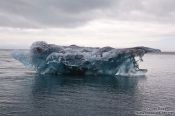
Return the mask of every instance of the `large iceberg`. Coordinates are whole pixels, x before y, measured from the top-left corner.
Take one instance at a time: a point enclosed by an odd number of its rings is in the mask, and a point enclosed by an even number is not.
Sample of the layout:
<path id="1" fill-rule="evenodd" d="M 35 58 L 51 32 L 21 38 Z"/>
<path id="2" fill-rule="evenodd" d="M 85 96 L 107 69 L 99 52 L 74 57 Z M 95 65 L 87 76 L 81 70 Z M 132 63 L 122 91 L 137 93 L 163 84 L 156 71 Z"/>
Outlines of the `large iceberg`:
<path id="1" fill-rule="evenodd" d="M 51 44 L 46 44 L 48 43 L 41 41 L 37 41 L 39 42 L 34 42 L 31 46 L 30 50 L 27 52 L 23 52 L 19 50 L 17 51 L 18 50 L 13 51 L 12 56 L 16 59 L 20 61 L 22 63 L 27 67 L 36 71 L 37 73 L 42 74 L 48 74 L 79 75 L 141 75 L 143 74 L 148 70 L 144 69 L 139 69 L 139 65 L 138 63 L 139 61 L 143 61 L 142 58 L 145 53 L 154 52 L 160 52 L 160 50 L 144 47 L 137 47 L 131 48 L 117 49 L 110 47 L 105 47 L 101 48 L 97 47 L 82 47 L 74 45 L 66 46 L 62 46 Z"/>

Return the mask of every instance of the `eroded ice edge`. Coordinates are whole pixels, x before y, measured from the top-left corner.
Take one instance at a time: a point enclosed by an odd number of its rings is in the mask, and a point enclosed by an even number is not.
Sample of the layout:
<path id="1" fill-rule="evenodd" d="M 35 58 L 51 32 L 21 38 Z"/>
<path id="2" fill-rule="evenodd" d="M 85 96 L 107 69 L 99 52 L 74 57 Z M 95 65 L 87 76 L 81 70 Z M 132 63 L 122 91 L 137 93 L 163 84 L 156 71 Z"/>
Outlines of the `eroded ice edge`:
<path id="1" fill-rule="evenodd" d="M 142 61 L 142 58 L 145 53 L 154 52 L 161 52 L 159 51 L 161 50 L 144 47 L 138 47 L 121 49 L 117 49 L 110 47 L 97 48 L 89 47 L 80 47 L 75 45 L 67 46 L 62 46 L 51 44 L 47 44 L 46 42 L 41 41 L 37 42 L 34 42 L 31 46 L 30 50 L 26 52 L 24 52 L 21 50 L 16 50 L 12 52 L 12 56 L 23 64 L 28 68 L 36 71 L 37 73 L 42 74 L 60 74 L 67 75 L 65 74 L 76 75 L 126 75 L 124 76 L 131 75 L 143 75 L 148 71 L 145 69 L 139 69 L 139 62 Z"/>

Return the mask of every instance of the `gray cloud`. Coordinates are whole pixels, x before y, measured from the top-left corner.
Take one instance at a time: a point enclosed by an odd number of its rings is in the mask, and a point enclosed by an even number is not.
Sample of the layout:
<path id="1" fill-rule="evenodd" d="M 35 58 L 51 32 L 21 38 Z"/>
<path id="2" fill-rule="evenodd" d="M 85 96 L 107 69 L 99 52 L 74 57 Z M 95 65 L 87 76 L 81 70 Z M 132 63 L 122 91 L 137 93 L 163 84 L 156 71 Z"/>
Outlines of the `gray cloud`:
<path id="1" fill-rule="evenodd" d="M 129 0 L 123 0 L 120 4 L 119 6 L 118 17 L 119 18 L 130 20 L 150 21 L 153 21 L 167 23 L 167 22 L 171 23 L 175 23 L 175 5 L 175 1 L 173 0 L 133 0 L 135 1 Z"/>
<path id="2" fill-rule="evenodd" d="M 109 18 L 115 20 L 123 20 L 136 21 L 134 20 L 143 21 L 153 21 L 167 23 L 175 23 L 175 0 L 0 0 L 0 27 L 7 27 L 30 28 L 34 28 L 57 27 L 75 27 L 80 26 L 91 20 L 103 18 Z"/>

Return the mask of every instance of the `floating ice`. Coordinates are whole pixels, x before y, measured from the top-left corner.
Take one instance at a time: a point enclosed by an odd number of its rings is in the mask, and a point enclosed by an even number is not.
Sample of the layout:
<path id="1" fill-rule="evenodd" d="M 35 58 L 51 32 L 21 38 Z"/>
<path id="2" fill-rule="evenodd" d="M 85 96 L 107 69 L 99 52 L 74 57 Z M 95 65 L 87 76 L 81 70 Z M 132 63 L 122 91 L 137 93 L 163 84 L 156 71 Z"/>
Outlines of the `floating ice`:
<path id="1" fill-rule="evenodd" d="M 12 54 L 13 57 L 18 60 L 25 65 L 25 66 L 35 70 L 39 73 L 42 74 L 62 74 L 67 75 L 65 74 L 76 75 L 141 75 L 145 73 L 147 69 L 139 69 L 138 61 L 142 61 L 142 58 L 145 53 L 152 52 L 160 52 L 160 50 L 150 48 L 142 47 L 138 47 L 121 49 L 117 49 L 110 47 L 97 48 L 89 47 L 82 47 L 74 45 L 66 46 L 60 46 L 52 44 L 47 44 L 46 42 L 40 41 L 32 44 L 29 52 L 27 53 L 22 53 L 22 51 L 14 51 Z M 138 60 L 135 59 L 137 58 Z"/>

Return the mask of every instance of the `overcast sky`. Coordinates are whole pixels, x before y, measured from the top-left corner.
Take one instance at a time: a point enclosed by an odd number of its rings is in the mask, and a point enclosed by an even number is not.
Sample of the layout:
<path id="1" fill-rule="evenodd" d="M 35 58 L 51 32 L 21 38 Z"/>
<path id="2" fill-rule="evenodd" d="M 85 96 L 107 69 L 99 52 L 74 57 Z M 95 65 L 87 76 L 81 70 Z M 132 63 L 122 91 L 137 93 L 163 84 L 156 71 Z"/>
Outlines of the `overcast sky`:
<path id="1" fill-rule="evenodd" d="M 35 41 L 40 41 L 40 40 L 61 45 L 65 45 L 76 44 L 83 46 L 110 46 L 119 48 L 120 47 L 147 46 L 161 49 L 164 51 L 175 51 L 175 0 L 0 0 L 0 48 L 29 48 L 30 44 Z"/>

